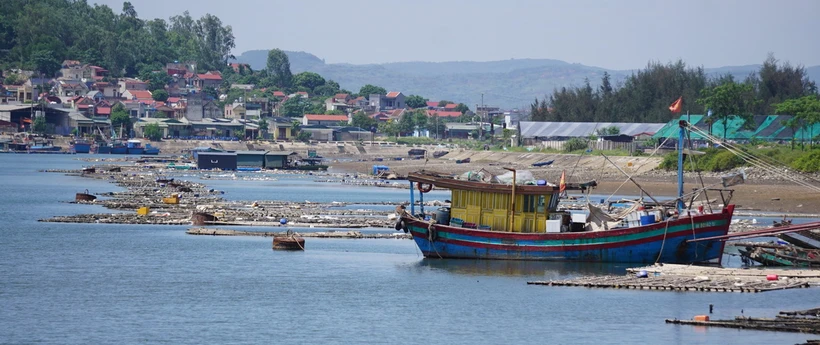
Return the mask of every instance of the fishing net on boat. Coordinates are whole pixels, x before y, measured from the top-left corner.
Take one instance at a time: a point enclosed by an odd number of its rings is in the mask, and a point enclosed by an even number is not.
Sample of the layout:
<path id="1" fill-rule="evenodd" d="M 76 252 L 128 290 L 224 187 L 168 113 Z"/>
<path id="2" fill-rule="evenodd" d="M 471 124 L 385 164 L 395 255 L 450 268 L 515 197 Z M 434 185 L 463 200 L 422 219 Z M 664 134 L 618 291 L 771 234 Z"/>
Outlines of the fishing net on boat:
<path id="1" fill-rule="evenodd" d="M 536 184 L 536 180 L 533 174 L 528 170 L 520 170 L 516 172 L 515 179 L 517 185 L 524 185 L 529 184 L 534 185 Z M 507 184 L 512 184 L 513 180 L 513 171 L 509 171 L 501 175 L 496 176 L 493 180 L 494 183 Z"/>
<path id="2" fill-rule="evenodd" d="M 589 203 L 587 205 L 589 210 L 589 214 L 587 218 L 587 222 L 586 229 L 594 231 L 605 231 L 619 226 L 626 217 L 629 214 L 636 211 L 642 205 L 639 203 L 635 203 L 630 207 L 617 214 L 609 214 L 604 210 Z"/>
<path id="3" fill-rule="evenodd" d="M 460 175 L 459 175 L 457 179 L 462 180 L 468 181 L 485 182 L 490 182 L 494 177 L 492 174 L 484 169 L 477 171 L 468 171 Z"/>

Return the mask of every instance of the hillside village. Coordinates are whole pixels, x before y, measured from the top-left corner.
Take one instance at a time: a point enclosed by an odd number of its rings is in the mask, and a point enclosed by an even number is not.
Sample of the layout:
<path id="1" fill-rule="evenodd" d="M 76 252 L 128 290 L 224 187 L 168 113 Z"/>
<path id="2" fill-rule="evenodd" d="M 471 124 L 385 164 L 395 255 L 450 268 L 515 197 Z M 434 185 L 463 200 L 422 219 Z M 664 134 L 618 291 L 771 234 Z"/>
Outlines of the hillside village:
<path id="1" fill-rule="evenodd" d="M 168 81 L 163 83 L 135 78 L 110 78 L 108 69 L 74 60 L 64 60 L 56 78 L 39 78 L 34 71 L 8 71 L 4 75 L 13 75 L 14 84 L 4 84 L 0 90 L 0 101 L 7 116 L 0 118 L 0 125 L 10 131 L 29 130 L 38 113 L 46 118 L 48 134 L 69 135 L 135 136 L 143 138 L 145 126 L 159 125 L 162 138 L 229 138 L 234 139 L 261 138 L 277 140 L 294 140 L 299 132 L 306 133 L 301 139 L 322 141 L 372 139 L 373 133 L 415 136 L 467 138 L 480 127 L 478 123 L 483 121 L 487 131 L 497 123 L 500 132 L 504 113 L 496 107 L 483 107 L 474 112 L 462 104 L 424 100 L 423 104 L 408 105 L 406 96 L 400 91 L 366 94 L 340 92 L 328 97 L 306 91 L 287 93 L 250 84 L 226 83 L 221 71 L 199 71 L 195 62 L 170 62 L 160 71 L 152 71 L 151 76 Z M 416 125 L 402 130 L 390 129 L 389 123 L 400 124 L 402 119 L 425 116 L 433 127 Z M 232 63 L 227 66 L 237 74 L 251 69 L 245 64 Z M 128 114 L 128 121 L 118 120 L 111 116 L 119 110 Z M 506 112 L 508 125 L 511 113 Z M 131 125 L 134 129 L 122 131 Z"/>

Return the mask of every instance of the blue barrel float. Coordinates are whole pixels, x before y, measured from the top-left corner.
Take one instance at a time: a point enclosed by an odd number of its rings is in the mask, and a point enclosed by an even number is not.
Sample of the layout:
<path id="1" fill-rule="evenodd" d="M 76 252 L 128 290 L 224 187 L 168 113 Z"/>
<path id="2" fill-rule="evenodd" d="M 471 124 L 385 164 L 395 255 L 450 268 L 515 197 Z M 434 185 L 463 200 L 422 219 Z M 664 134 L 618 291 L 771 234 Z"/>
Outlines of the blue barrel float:
<path id="1" fill-rule="evenodd" d="M 640 223 L 642 226 L 645 225 L 650 225 L 656 223 L 655 215 L 654 214 L 650 214 L 648 215 L 644 215 L 640 216 Z"/>

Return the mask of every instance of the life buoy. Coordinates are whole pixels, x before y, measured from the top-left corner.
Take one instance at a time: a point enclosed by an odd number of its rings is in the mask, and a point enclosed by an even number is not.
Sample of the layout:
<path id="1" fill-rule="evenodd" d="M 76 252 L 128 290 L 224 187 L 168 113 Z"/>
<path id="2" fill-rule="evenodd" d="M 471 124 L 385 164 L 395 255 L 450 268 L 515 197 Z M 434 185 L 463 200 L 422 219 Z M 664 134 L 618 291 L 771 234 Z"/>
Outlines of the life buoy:
<path id="1" fill-rule="evenodd" d="M 426 193 L 431 191 L 433 187 L 433 185 L 431 184 L 427 184 L 419 183 L 418 186 L 418 190 L 422 193 Z"/>

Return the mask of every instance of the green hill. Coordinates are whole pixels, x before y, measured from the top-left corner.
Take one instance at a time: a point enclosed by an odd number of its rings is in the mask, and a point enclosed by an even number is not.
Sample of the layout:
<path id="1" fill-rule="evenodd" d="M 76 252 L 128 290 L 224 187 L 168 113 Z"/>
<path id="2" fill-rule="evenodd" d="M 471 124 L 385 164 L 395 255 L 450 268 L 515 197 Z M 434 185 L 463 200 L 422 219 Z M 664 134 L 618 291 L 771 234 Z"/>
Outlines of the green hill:
<path id="1" fill-rule="evenodd" d="M 485 62 L 464 61 L 444 62 L 405 62 L 357 65 L 340 63 L 330 64 L 310 53 L 286 51 L 290 60 L 292 73 L 311 71 L 338 82 L 344 88 L 355 92 L 365 84 L 379 85 L 389 90 L 400 90 L 406 95 L 417 94 L 433 100 L 451 100 L 473 106 L 481 102 L 482 92 L 486 104 L 510 108 L 528 106 L 536 97 L 540 98 L 560 87 L 581 85 L 586 77 L 596 87 L 605 71 L 611 75 L 615 85 L 633 72 L 626 70 L 612 70 L 549 59 L 515 59 Z M 759 69 L 759 65 L 707 68 L 706 73 L 715 75 L 731 73 L 741 80 Z M 267 50 L 252 50 L 237 56 L 237 61 L 250 64 L 253 69 L 266 68 Z M 820 66 L 806 68 L 813 80 L 820 78 Z"/>

